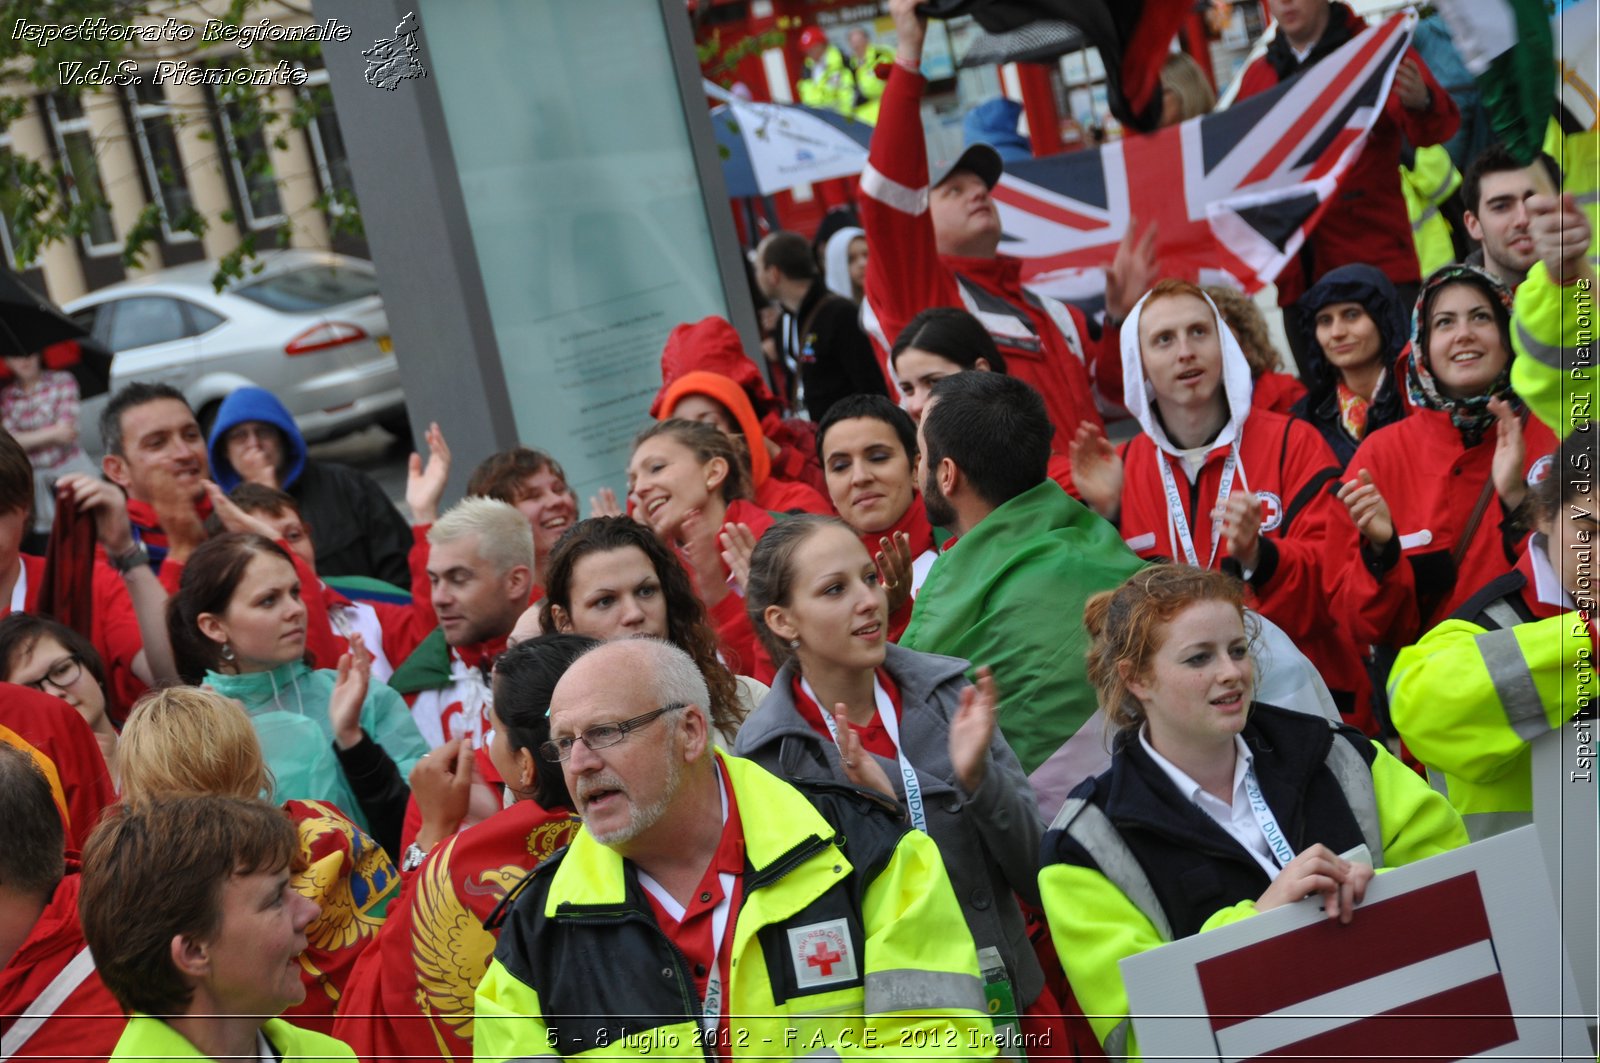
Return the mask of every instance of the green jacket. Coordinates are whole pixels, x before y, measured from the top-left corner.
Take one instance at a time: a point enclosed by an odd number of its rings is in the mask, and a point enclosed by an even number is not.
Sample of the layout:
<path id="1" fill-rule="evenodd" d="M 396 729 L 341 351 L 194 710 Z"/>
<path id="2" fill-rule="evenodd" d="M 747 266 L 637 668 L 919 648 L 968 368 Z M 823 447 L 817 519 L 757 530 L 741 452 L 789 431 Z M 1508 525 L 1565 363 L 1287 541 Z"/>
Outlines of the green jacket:
<path id="1" fill-rule="evenodd" d="M 1560 727 L 1596 698 L 1592 639 L 1580 613 L 1570 612 L 1542 619 L 1523 619 L 1507 595 L 1490 595 L 1481 608 L 1468 607 L 1428 632 L 1417 644 L 1401 650 L 1388 681 L 1393 722 L 1413 753 L 1435 773 L 1442 774 L 1443 790 L 1462 817 L 1474 841 L 1532 822 L 1531 740 Z M 1491 585 L 1525 582 L 1517 572 Z"/>
<path id="2" fill-rule="evenodd" d="M 815 782 L 802 791 L 748 761 L 717 752 L 728 772 L 743 828 L 746 853 L 742 904 L 734 920 L 726 1010 L 730 1018 L 727 1047 L 735 1058 L 987 1058 L 996 1055 L 973 943 L 934 842 L 858 790 Z M 517 888 L 491 964 L 477 990 L 473 1053 L 478 1061 L 700 1057 L 699 1003 L 682 956 L 659 929 L 633 866 L 581 830 L 567 849 L 549 859 Z M 832 953 L 833 970 L 803 960 L 824 946 Z"/>
<path id="3" fill-rule="evenodd" d="M 109 1059 L 113 1063 L 120 1061 L 147 1063 L 163 1060 L 203 1060 L 209 1058 L 166 1022 L 152 1016 L 134 1012 Z M 320 1060 L 355 1060 L 355 1054 L 344 1042 L 323 1034 L 299 1028 L 275 1017 L 263 1023 L 262 1031 L 283 1063 Z"/>
<path id="4" fill-rule="evenodd" d="M 207 671 L 203 684 L 241 703 L 250 716 L 261 742 L 263 754 L 275 778 L 274 801 L 278 803 L 293 799 L 319 800 L 334 804 L 365 831 L 371 828 L 343 773 L 333 747 L 333 732 L 327 713 L 336 674 L 329 670 L 314 670 L 298 660 L 266 672 L 232 675 Z M 360 716 L 362 728 L 394 761 L 403 779 L 428 749 L 403 699 L 383 682 L 371 680 Z"/>
<path id="5" fill-rule="evenodd" d="M 1097 708 L 1097 695 L 1086 677 L 1085 658 L 1090 643 L 1081 618 L 1091 595 L 1114 588 L 1144 564 L 1129 550 L 1113 526 L 1066 494 L 1054 481 L 1046 481 L 998 507 L 936 559 L 916 599 L 911 620 L 899 643 L 904 648 L 956 657 L 992 667 L 1002 700 L 999 723 L 1005 738 L 1030 776 L 1068 740 Z"/>

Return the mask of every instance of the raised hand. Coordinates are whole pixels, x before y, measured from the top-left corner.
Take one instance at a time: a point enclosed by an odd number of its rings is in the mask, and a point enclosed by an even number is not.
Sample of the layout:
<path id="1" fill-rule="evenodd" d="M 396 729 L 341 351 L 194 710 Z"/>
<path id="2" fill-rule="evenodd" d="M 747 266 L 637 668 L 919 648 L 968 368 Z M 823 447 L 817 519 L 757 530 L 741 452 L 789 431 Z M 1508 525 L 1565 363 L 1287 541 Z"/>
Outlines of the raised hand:
<path id="1" fill-rule="evenodd" d="M 1567 285 L 1586 275 L 1593 277 L 1587 261 L 1593 234 L 1587 217 L 1570 192 L 1557 196 L 1540 194 L 1529 197 L 1525 204 L 1529 217 L 1529 229 L 1537 255 L 1545 264 L 1550 277 L 1558 284 Z"/>
<path id="2" fill-rule="evenodd" d="M 56 494 L 58 505 L 75 507 L 77 512 L 93 515 L 97 538 L 109 556 L 114 557 L 127 553 L 133 546 L 132 529 L 126 506 L 126 498 L 121 489 L 112 483 L 79 473 L 74 473 L 62 477 L 56 484 Z"/>
<path id="3" fill-rule="evenodd" d="M 989 749 L 997 724 L 999 698 L 991 670 L 986 666 L 979 668 L 976 683 L 963 689 L 958 709 L 950 724 L 949 755 L 959 784 L 970 795 L 976 792 L 986 776 Z"/>
<path id="4" fill-rule="evenodd" d="M 451 465 L 451 452 L 437 422 L 431 422 L 424 438 L 430 454 L 425 465 L 420 454 L 414 453 L 409 457 L 407 483 L 405 496 L 415 524 L 431 524 L 437 519 L 439 503 L 443 496 Z"/>
<path id="5" fill-rule="evenodd" d="M 1106 313 L 1117 322 L 1124 321 L 1140 297 L 1152 287 L 1160 277 L 1156 248 L 1158 229 L 1157 223 L 1152 221 L 1142 234 L 1138 233 L 1138 218 L 1130 217 L 1127 228 L 1111 263 L 1106 265 Z"/>
<path id="6" fill-rule="evenodd" d="M 468 815 L 471 805 L 474 764 L 473 748 L 469 738 L 457 737 L 446 742 L 418 760 L 411 772 L 408 781 L 422 817 L 422 825 L 417 834 L 416 844 L 426 851 L 458 830 Z"/>
<path id="7" fill-rule="evenodd" d="M 1220 519 L 1228 555 L 1238 561 L 1245 569 L 1253 571 L 1259 565 L 1260 551 L 1261 503 L 1254 493 L 1235 490 L 1213 516 L 1213 520 Z"/>
<path id="8" fill-rule="evenodd" d="M 592 519 L 598 517 L 613 517 L 623 515 L 624 511 L 613 489 L 609 487 L 602 487 L 588 499 L 588 517 Z"/>
<path id="9" fill-rule="evenodd" d="M 851 727 L 844 703 L 836 704 L 833 714 L 837 733 L 837 745 L 847 780 L 858 787 L 877 791 L 894 800 L 900 800 L 887 775 L 875 758 L 862 747 L 859 736 Z"/>
<path id="10" fill-rule="evenodd" d="M 1487 406 L 1496 418 L 1496 443 L 1491 466 L 1491 474 L 1496 490 L 1508 512 L 1517 508 L 1526 497 L 1528 490 L 1523 471 L 1526 458 L 1526 445 L 1522 423 L 1511 403 L 1501 398 L 1492 398 Z"/>
<path id="11" fill-rule="evenodd" d="M 361 742 L 363 731 L 360 720 L 369 685 L 371 658 L 360 634 L 351 634 L 349 641 L 350 650 L 339 658 L 335 683 L 328 704 L 329 719 L 336 741 L 341 749 L 348 749 Z"/>
<path id="12" fill-rule="evenodd" d="M 1415 59 L 1406 56 L 1397 69 L 1394 84 L 1394 90 L 1403 107 L 1413 111 L 1426 111 L 1430 102 L 1430 91 L 1423 78 Z"/>
<path id="13" fill-rule="evenodd" d="M 914 575 L 909 536 L 903 532 L 897 532 L 891 537 L 879 538 L 880 548 L 873 557 L 888 600 L 888 615 L 892 616 L 911 598 Z"/>
<path id="14" fill-rule="evenodd" d="M 721 559 L 726 566 L 735 584 L 742 594 L 747 584 L 751 559 L 756 543 L 756 537 L 748 524 L 729 522 L 724 525 L 719 537 Z"/>
<path id="15" fill-rule="evenodd" d="M 1099 514 L 1109 520 L 1114 520 L 1119 513 L 1124 474 L 1122 459 L 1099 426 L 1083 421 L 1068 446 L 1068 456 L 1071 464 L 1073 483 L 1084 500 Z"/>
<path id="16" fill-rule="evenodd" d="M 1343 484 L 1336 496 L 1345 506 L 1360 533 L 1376 548 L 1381 549 L 1393 539 L 1395 532 L 1391 515 L 1386 502 L 1374 483 L 1368 470 L 1364 468 L 1358 471 L 1358 478 Z"/>
<path id="17" fill-rule="evenodd" d="M 233 532 L 256 534 L 272 540 L 277 540 L 279 536 L 275 529 L 259 517 L 243 511 L 216 483 L 204 480 L 205 493 L 210 498 L 213 510 L 226 531 Z"/>

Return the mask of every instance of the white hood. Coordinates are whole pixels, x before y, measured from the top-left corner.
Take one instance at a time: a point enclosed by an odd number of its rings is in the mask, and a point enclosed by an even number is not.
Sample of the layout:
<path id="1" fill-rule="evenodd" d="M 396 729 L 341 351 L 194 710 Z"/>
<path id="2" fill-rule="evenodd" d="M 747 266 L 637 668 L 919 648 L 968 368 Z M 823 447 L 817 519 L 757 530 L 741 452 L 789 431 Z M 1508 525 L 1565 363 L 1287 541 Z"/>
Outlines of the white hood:
<path id="1" fill-rule="evenodd" d="M 1169 439 L 1155 411 L 1154 395 L 1143 366 L 1139 341 L 1139 324 L 1143 308 L 1150 296 L 1147 292 L 1138 302 L 1122 325 L 1120 335 L 1125 404 L 1142 428 L 1160 449 L 1176 457 L 1186 453 Z M 1249 365 L 1238 342 L 1223 320 L 1214 303 L 1206 296 L 1206 301 L 1214 317 L 1222 347 L 1222 384 L 1228 402 L 1229 420 L 1219 435 L 1204 448 L 1206 452 L 1238 442 L 1242 433 L 1242 426 L 1250 411 L 1253 387 Z"/>

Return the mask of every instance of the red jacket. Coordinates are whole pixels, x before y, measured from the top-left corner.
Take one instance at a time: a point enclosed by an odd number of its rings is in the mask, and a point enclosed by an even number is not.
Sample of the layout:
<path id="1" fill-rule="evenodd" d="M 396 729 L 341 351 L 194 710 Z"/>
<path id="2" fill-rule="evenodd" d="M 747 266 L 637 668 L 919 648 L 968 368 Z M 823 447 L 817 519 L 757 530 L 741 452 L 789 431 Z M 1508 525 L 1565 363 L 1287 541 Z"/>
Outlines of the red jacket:
<path id="1" fill-rule="evenodd" d="M 77 956 L 88 955 L 78 915 L 79 875 L 74 861 L 19 950 L 0 971 L 0 1035 L 18 1060 L 53 1059 L 108 1059 L 127 1023 L 121 1008 L 91 964 L 67 970 Z M 18 1049 L 12 1044 L 28 1014 L 38 1015 L 36 1001 L 59 976 L 63 978 L 62 986 L 73 985 L 69 993 Z"/>
<path id="2" fill-rule="evenodd" d="M 1234 491 L 1246 488 L 1262 501 L 1261 557 L 1249 581 L 1255 609 L 1282 628 L 1310 658 L 1332 690 L 1343 693 L 1341 708 L 1364 702 L 1365 677 L 1355 645 L 1341 630 L 1328 624 L 1322 574 L 1328 525 L 1342 505 L 1326 489 L 1339 475 L 1336 460 L 1320 434 L 1307 423 L 1254 407 L 1244 421 Z M 1170 463 L 1195 550 L 1203 565 L 1212 552 L 1210 513 L 1216 502 L 1229 446 L 1213 450 L 1191 485 L 1178 458 L 1160 452 L 1149 435 L 1141 435 L 1126 444 L 1120 528 L 1130 548 L 1142 557 L 1184 559 L 1184 551 L 1170 531 L 1159 460 Z M 1227 555 L 1226 543 L 1220 539 L 1211 568 L 1220 568 Z"/>
<path id="3" fill-rule="evenodd" d="M 1291 414 L 1293 405 L 1306 394 L 1306 389 L 1298 378 L 1288 373 L 1268 371 L 1255 378 L 1252 393 L 1252 406 L 1286 415 Z"/>
<path id="4" fill-rule="evenodd" d="M 1405 419 L 1375 431 L 1361 443 L 1345 472 L 1347 482 L 1366 469 L 1388 505 L 1397 535 L 1384 555 L 1377 558 L 1367 551 L 1353 521 L 1341 504 L 1328 536 L 1330 591 L 1333 614 L 1357 641 L 1398 648 L 1416 642 L 1424 632 L 1454 613 L 1473 593 L 1516 563 L 1524 536 L 1501 527 L 1507 516 L 1497 494 L 1492 496 L 1459 566 L 1452 566 L 1451 556 L 1490 475 L 1496 436 L 1491 429 L 1478 445 L 1468 450 L 1446 412 L 1414 408 Z M 1549 461 L 1539 462 L 1555 448 L 1557 440 L 1540 420 L 1523 416 L 1527 471 L 1548 470 Z"/>
<path id="5" fill-rule="evenodd" d="M 489 964 L 499 930 L 485 930 L 482 923 L 525 874 L 568 842 L 578 823 L 566 811 L 548 812 L 532 801 L 522 801 L 441 843 L 407 882 L 400 896 L 391 904 L 373 945 L 360 954 L 345 990 L 332 1032 L 363 1060 L 452 1059 L 463 1062 L 472 1058 L 473 993 Z"/>
<path id="6" fill-rule="evenodd" d="M 939 255 L 927 202 L 930 178 L 920 110 L 925 78 L 896 66 L 888 79 L 870 148 L 869 165 L 861 180 L 860 214 L 872 254 L 868 259 L 863 319 L 888 379 L 894 379 L 888 364 L 889 349 L 898 333 L 922 310 L 934 307 L 970 308 L 966 295 L 980 294 L 995 314 L 984 319 L 1006 360 L 1008 373 L 1024 380 L 1041 393 L 1056 431 L 1051 446 L 1064 454 L 1080 422 L 1103 423 L 1095 404 L 1087 359 L 1094 359 L 1102 342 L 1117 346 L 1112 330 L 1093 340 L 1082 312 L 1064 303 L 1052 303 L 1076 335 L 1067 335 L 1041 300 L 1022 290 L 1019 260 L 1004 255 L 986 259 Z M 990 323 L 1007 319 L 1026 321 L 1034 335 L 1023 338 L 996 331 Z"/>
<path id="7" fill-rule="evenodd" d="M 63 699 L 14 684 L 0 684 L 0 740 L 29 754 L 45 774 L 64 822 L 68 854 L 78 854 L 104 809 L 117 800 L 96 736 L 76 710 Z"/>
<path id="8" fill-rule="evenodd" d="M 1408 48 L 1405 56 L 1416 63 L 1431 94 L 1431 104 L 1425 112 L 1408 111 L 1391 92 L 1360 156 L 1346 173 L 1333 200 L 1326 207 L 1300 256 L 1300 267 L 1291 264 L 1276 278 L 1280 306 L 1290 306 L 1316 279 L 1337 266 L 1364 262 L 1381 270 L 1394 284 L 1416 284 L 1421 277 L 1399 173 L 1402 137 L 1416 147 L 1442 143 L 1456 133 L 1461 119 L 1456 104 L 1438 83 L 1415 50 Z M 1313 65 L 1367 26 L 1343 2 L 1330 5 L 1329 26 L 1304 65 L 1296 60 L 1281 33 L 1269 47 L 1267 53 L 1245 68 L 1237 98 L 1244 99 L 1273 87 L 1307 65 Z"/>

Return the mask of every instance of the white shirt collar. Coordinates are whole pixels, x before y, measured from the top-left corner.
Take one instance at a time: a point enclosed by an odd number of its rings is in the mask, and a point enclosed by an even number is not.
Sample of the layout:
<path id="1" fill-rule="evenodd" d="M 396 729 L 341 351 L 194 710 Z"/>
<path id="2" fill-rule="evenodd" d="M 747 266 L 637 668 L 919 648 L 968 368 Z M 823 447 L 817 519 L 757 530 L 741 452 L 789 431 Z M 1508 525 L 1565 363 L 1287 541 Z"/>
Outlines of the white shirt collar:
<path id="1" fill-rule="evenodd" d="M 1576 609 L 1574 601 L 1561 582 L 1549 560 L 1548 551 L 1548 538 L 1541 532 L 1535 532 L 1530 539 L 1528 548 L 1535 581 L 1535 595 L 1540 604 L 1568 610 Z"/>
<path id="2" fill-rule="evenodd" d="M 1145 751 L 1166 774 L 1182 794 L 1192 802 L 1199 804 L 1204 797 L 1223 803 L 1170 761 L 1155 750 L 1148 740 L 1148 723 L 1139 729 L 1138 738 Z M 1240 735 L 1235 735 L 1234 746 L 1236 754 L 1231 794 L 1238 795 L 1243 785 L 1243 780 L 1253 761 L 1253 754 Z"/>

